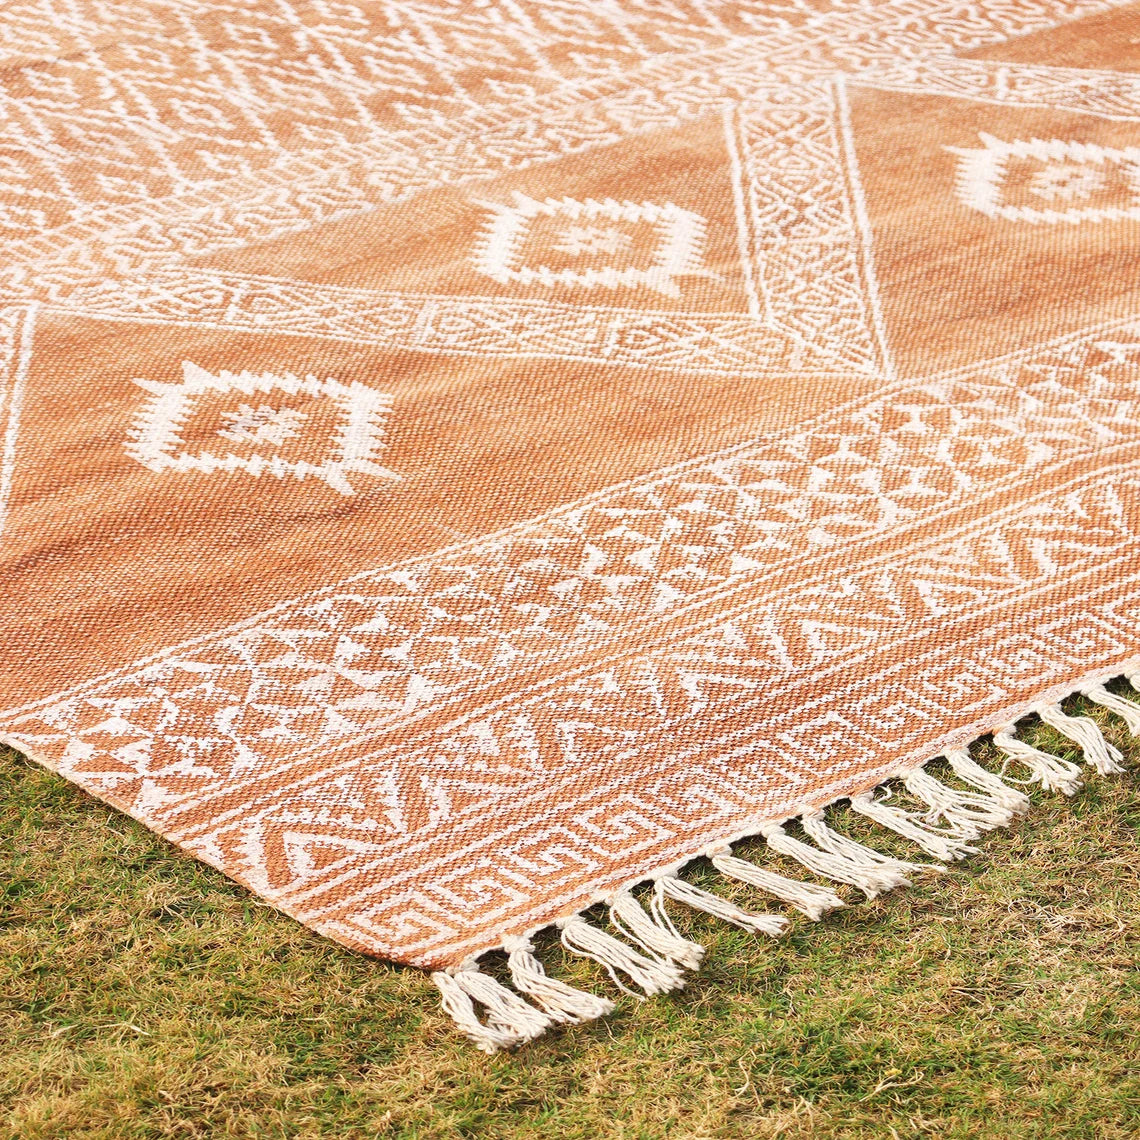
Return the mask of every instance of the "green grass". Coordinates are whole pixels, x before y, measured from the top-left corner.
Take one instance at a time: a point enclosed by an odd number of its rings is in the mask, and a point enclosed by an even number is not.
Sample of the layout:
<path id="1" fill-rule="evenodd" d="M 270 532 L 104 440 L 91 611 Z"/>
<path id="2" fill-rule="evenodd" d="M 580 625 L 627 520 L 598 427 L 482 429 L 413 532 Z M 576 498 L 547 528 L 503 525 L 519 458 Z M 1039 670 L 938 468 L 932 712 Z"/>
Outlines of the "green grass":
<path id="1" fill-rule="evenodd" d="M 912 888 L 832 915 L 820 923 L 796 922 L 788 938 L 766 942 L 695 916 L 684 925 L 710 948 L 705 968 L 680 995 L 638 1003 L 625 999 L 613 1018 L 546 1037 L 516 1054 L 485 1058 L 457 1036 L 423 975 L 340 950 L 130 821 L 10 752 L 0 756 L 0 863 L 4 871 L 0 925 L 0 1134 L 21 1140 L 119 1138 L 537 1139 L 843 1137 L 1132 1138 L 1140 1134 L 1140 975 L 1136 968 L 1140 907 L 1140 799 L 1135 778 L 1089 777 L 1087 789 L 1072 800 L 1035 791 L 1029 819 L 983 840 L 982 854 Z M 593 964 L 576 960 L 561 972 L 582 986 L 601 985 Z M 1029 735 L 1041 746 L 1072 756 L 1065 743 L 1040 726 Z M 1097 715 L 1110 738 L 1138 758 L 1115 718 Z"/>

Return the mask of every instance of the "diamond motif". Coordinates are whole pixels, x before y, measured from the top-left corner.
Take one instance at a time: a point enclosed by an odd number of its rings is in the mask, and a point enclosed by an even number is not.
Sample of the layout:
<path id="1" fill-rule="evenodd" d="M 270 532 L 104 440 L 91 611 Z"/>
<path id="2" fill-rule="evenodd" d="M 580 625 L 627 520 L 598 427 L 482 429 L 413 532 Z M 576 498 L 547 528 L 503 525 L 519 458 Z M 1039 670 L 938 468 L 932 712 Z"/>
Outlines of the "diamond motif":
<path id="1" fill-rule="evenodd" d="M 357 382 L 346 385 L 332 379 L 320 380 L 310 374 L 301 379 L 290 373 L 210 372 L 189 361 L 183 361 L 183 381 L 175 384 L 139 379 L 134 381 L 151 395 L 137 414 L 125 447 L 128 455 L 152 471 L 212 472 L 217 470 L 302 479 L 315 476 L 343 496 L 356 493 L 347 476 L 356 473 L 382 479 L 400 479 L 399 475 L 374 461 L 385 446 L 383 424 L 393 398 Z M 227 450 L 192 449 L 183 436 L 188 421 L 231 394 L 262 399 L 271 395 L 307 402 L 314 409 L 325 409 L 322 416 L 295 407 L 246 402 L 217 410 L 220 426 L 210 436 L 251 449 L 246 455 Z M 323 434 L 307 433 L 310 446 L 315 442 L 320 454 L 306 456 L 282 454 L 281 447 L 302 437 L 306 423 L 324 421 Z"/>
<path id="2" fill-rule="evenodd" d="M 538 200 L 515 191 L 513 205 L 490 202 L 482 203 L 491 213 L 472 256 L 475 269 L 501 283 L 559 285 L 591 288 L 643 287 L 674 298 L 682 295 L 676 279 L 688 276 L 715 276 L 701 267 L 706 221 L 701 215 L 668 202 L 661 203 L 567 198 Z M 548 261 L 553 255 L 561 255 L 553 266 Z M 573 264 L 590 258 L 595 264 Z"/>
<path id="3" fill-rule="evenodd" d="M 1060 139 L 1003 140 L 980 132 L 981 148 L 945 148 L 959 158 L 956 192 L 962 203 L 992 218 L 1041 224 L 1096 222 L 1140 218 L 1140 147 L 1117 148 Z"/>

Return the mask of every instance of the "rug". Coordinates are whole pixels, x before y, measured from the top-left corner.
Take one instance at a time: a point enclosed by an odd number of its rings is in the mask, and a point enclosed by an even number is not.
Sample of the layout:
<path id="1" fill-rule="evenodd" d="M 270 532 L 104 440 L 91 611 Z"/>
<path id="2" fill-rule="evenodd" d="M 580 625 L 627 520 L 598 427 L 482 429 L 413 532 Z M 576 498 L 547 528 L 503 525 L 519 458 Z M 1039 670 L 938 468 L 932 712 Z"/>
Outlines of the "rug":
<path id="1" fill-rule="evenodd" d="M 974 852 L 977 837 L 1026 809 L 1025 783 L 1073 793 L 1083 768 L 1119 773 L 1121 756 L 1067 698 L 1078 691 L 1140 729 L 1140 708 L 1106 683 L 1140 669 L 1140 5 L 1083 0 L 620 0 L 261 0 L 240 6 L 221 0 L 24 0 L 1 20 L 0 508 L 4 592 L 1 738 L 345 947 L 430 970 L 458 1027 L 489 1052 L 610 1011 L 614 992 L 601 970 L 596 993 L 560 980 L 557 947 L 596 959 L 624 990 L 676 990 L 703 955 L 674 919 L 689 907 L 767 936 Z M 1064 756 L 1032 748 L 1016 724 L 1035 713 L 1074 743 Z M 851 837 L 855 817 L 913 848 L 912 860 Z M 686 865 L 707 859 L 726 889 L 695 885 Z M 968 746 L 988 735 L 1005 769 L 981 765 Z"/>

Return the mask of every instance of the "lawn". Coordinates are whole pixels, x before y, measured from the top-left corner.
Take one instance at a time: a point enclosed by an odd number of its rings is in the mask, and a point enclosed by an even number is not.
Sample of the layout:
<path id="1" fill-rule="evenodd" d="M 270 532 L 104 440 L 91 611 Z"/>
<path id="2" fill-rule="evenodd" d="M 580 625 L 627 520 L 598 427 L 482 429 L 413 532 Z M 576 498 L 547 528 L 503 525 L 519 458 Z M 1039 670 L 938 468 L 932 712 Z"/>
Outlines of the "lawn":
<path id="1" fill-rule="evenodd" d="M 615 1017 L 544 1038 L 514 1055 L 483 1056 L 464 1041 L 438 1009 L 436 992 L 422 974 L 350 953 L 305 930 L 140 826 L 8 751 L 0 756 L 3 899 L 0 924 L 0 1136 L 31 1140 L 176 1137 L 538 1140 L 854 1137 L 1133 1138 L 1140 1134 L 1140 794 L 1136 777 L 1088 777 L 1086 789 L 1071 800 L 1034 790 L 1031 814 L 1011 829 L 987 836 L 980 855 L 905 890 L 834 913 L 819 923 L 797 921 L 783 940 L 761 940 L 695 916 L 683 925 L 710 948 L 704 969 L 681 994 L 640 1003 L 624 998 Z M 1140 752 L 1117 718 L 1092 710 L 1107 734 L 1137 764 Z M 594 964 L 576 960 L 560 972 L 581 986 L 605 989 Z M 1074 758 L 1072 747 L 1040 724 L 1026 733 L 1037 745 Z"/>

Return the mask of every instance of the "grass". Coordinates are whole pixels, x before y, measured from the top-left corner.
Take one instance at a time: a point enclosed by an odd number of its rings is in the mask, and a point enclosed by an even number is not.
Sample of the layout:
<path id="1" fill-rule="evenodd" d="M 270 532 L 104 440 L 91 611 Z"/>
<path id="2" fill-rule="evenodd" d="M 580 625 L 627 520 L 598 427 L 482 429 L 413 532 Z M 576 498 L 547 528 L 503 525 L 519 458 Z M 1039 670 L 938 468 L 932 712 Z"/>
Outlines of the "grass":
<path id="1" fill-rule="evenodd" d="M 127 819 L 10 752 L 0 756 L 0 866 L 0 1137 L 36 1140 L 115 1138 L 337 1138 L 341 1140 L 479 1140 L 829 1137 L 1132 1138 L 1140 1134 L 1140 972 L 1136 970 L 1140 909 L 1140 796 L 1134 777 L 1096 777 L 1073 801 L 1035 791 L 1029 819 L 983 840 L 983 854 L 913 888 L 794 928 L 789 937 L 769 943 L 695 917 L 686 926 L 710 948 L 705 968 L 680 995 L 622 1004 L 616 1017 L 542 1039 L 518 1054 L 487 1058 L 459 1039 L 422 974 L 351 954 L 307 931 Z M 1095 713 L 1111 740 L 1140 758 L 1115 718 Z M 593 964 L 575 961 L 563 972 L 580 985 L 599 985 Z M 1073 749 L 1040 724 L 1029 738 L 1071 758 Z"/>

